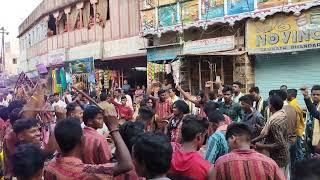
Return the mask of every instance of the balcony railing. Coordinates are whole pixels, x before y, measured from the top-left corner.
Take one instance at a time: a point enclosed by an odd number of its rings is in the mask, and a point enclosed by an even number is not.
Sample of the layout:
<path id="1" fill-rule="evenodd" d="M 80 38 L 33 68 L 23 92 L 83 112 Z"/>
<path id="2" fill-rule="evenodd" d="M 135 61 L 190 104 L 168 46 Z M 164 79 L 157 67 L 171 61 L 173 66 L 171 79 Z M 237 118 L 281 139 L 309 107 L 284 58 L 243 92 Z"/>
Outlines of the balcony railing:
<path id="1" fill-rule="evenodd" d="M 64 32 L 64 33 L 49 37 L 35 44 L 31 47 L 27 48 L 27 57 L 28 59 L 33 57 L 42 55 L 48 53 L 48 52 L 56 49 L 65 48 L 70 48 L 84 44 L 100 41 L 106 41 L 111 40 L 111 37 L 110 37 L 108 28 L 103 28 L 98 25 L 96 25 L 89 29 L 88 28 L 84 28 L 68 32 Z"/>

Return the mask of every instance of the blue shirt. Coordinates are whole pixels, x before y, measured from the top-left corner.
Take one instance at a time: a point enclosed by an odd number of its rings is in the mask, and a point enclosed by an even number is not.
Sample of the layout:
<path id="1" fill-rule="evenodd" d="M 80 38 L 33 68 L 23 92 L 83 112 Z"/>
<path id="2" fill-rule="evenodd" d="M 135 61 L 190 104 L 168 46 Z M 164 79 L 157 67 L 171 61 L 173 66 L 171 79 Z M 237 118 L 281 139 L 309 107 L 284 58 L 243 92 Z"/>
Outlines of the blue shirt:
<path id="1" fill-rule="evenodd" d="M 205 159 L 211 162 L 211 163 L 215 163 L 215 162 L 219 157 L 224 155 L 227 154 L 229 149 L 227 141 L 226 141 L 224 133 L 221 131 L 217 131 L 209 137 L 207 144 L 207 149 L 205 157 Z"/>

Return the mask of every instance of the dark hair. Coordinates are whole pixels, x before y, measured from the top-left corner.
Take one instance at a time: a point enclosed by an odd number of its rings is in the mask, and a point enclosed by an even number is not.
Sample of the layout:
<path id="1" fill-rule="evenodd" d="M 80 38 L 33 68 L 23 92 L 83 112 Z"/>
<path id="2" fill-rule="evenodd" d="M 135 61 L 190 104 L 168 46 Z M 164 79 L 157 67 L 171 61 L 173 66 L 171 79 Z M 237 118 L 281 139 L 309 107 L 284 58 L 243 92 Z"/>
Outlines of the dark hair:
<path id="1" fill-rule="evenodd" d="M 140 134 L 144 133 L 144 125 L 142 122 L 138 121 L 134 122 L 130 121 L 128 121 L 123 124 L 123 125 L 120 126 L 119 131 L 127 147 L 130 152 L 132 151 L 132 145 L 133 147 L 135 137 Z"/>
<path id="2" fill-rule="evenodd" d="M 144 164 L 145 167 L 149 177 L 152 178 L 158 175 L 160 175 L 164 174 L 168 172 L 170 168 L 172 156 L 173 151 L 169 140 L 166 136 L 161 134 L 147 133 L 143 133 L 138 136 L 135 140 L 135 142 L 133 146 L 133 153 L 135 160 L 137 160 L 140 164 Z"/>
<path id="3" fill-rule="evenodd" d="M 152 101 L 153 106 L 151 107 L 155 108 L 155 104 L 156 105 L 154 100 L 153 99 L 148 97 L 147 95 L 144 95 L 142 100 L 140 104 L 140 106 L 147 106 L 147 102 L 151 99 Z"/>
<path id="4" fill-rule="evenodd" d="M 252 87 L 249 91 L 250 93 L 254 92 L 258 94 L 260 93 L 259 87 Z"/>
<path id="5" fill-rule="evenodd" d="M 128 98 L 125 96 L 121 96 L 121 100 L 124 100 Z"/>
<path id="6" fill-rule="evenodd" d="M 284 105 L 282 98 L 280 96 L 276 95 L 275 95 L 271 97 L 269 101 L 270 105 L 277 111 L 281 110 L 283 107 L 283 103 Z"/>
<path id="7" fill-rule="evenodd" d="M 53 96 L 59 96 L 59 93 L 54 93 Z"/>
<path id="8" fill-rule="evenodd" d="M 23 108 L 23 106 L 27 103 L 25 101 L 21 100 L 15 100 L 11 102 L 8 107 L 8 111 L 10 112 L 17 108 Z"/>
<path id="9" fill-rule="evenodd" d="M 214 100 L 217 96 L 217 91 L 216 90 L 214 91 L 209 91 L 208 96 L 209 96 L 209 100 Z"/>
<path id="10" fill-rule="evenodd" d="M 190 92 L 192 91 L 188 88 L 185 88 L 184 91 L 186 92 Z"/>
<path id="11" fill-rule="evenodd" d="M 121 93 L 121 89 L 115 89 L 116 92 Z"/>
<path id="12" fill-rule="evenodd" d="M 206 102 L 204 106 L 204 111 L 207 115 L 211 112 L 217 110 L 218 106 L 217 103 L 210 101 L 208 102 Z"/>
<path id="13" fill-rule="evenodd" d="M 84 110 L 83 115 L 83 119 L 84 123 L 85 123 L 90 120 L 92 120 L 100 113 L 101 113 L 100 107 L 99 109 L 98 107 L 93 105 L 91 105 L 87 106 Z"/>
<path id="14" fill-rule="evenodd" d="M 166 91 L 162 89 L 158 91 L 158 95 L 160 96 L 161 94 L 166 93 Z"/>
<path id="15" fill-rule="evenodd" d="M 242 87 L 242 83 L 240 81 L 236 81 L 232 83 L 235 84 L 239 86 L 240 89 Z"/>
<path id="16" fill-rule="evenodd" d="M 231 124 L 227 127 L 226 135 L 226 139 L 227 141 L 230 137 L 235 136 L 246 136 L 249 143 L 251 141 L 252 137 L 252 132 L 249 126 L 243 123 L 237 123 L 235 122 Z"/>
<path id="17" fill-rule="evenodd" d="M 140 118 L 145 119 L 151 119 L 155 114 L 155 112 L 149 107 L 144 106 L 139 108 L 139 112 L 138 113 Z"/>
<path id="18" fill-rule="evenodd" d="M 184 118 L 184 119 L 181 130 L 182 140 L 184 142 L 189 142 L 195 139 L 197 135 L 197 134 L 205 132 L 207 128 L 205 122 L 197 119 L 195 116 L 189 116 L 188 118 Z"/>
<path id="19" fill-rule="evenodd" d="M 188 105 L 185 101 L 181 100 L 178 100 L 174 102 L 173 105 L 174 106 L 181 112 L 184 114 L 186 114 L 190 113 L 190 110 Z"/>
<path id="20" fill-rule="evenodd" d="M 307 160 L 303 160 L 299 162 L 296 163 L 295 170 L 293 173 L 293 175 L 292 179 L 295 180 L 318 180 L 320 177 L 320 160 L 318 159 L 309 159 Z"/>
<path id="21" fill-rule="evenodd" d="M 17 146 L 12 156 L 11 155 L 11 160 L 13 173 L 16 177 L 24 179 L 28 179 L 35 175 L 38 171 L 44 167 L 45 157 L 44 153 L 40 148 L 39 146 L 31 144 L 22 144 L 18 146 Z"/>
<path id="22" fill-rule="evenodd" d="M 217 123 L 225 121 L 225 118 L 223 114 L 217 110 L 210 112 L 208 116 L 208 118 L 209 122 L 213 123 Z"/>
<path id="23" fill-rule="evenodd" d="M 271 96 L 275 95 L 277 90 L 270 90 L 269 92 L 269 96 Z"/>
<path id="24" fill-rule="evenodd" d="M 55 127 L 54 132 L 55 137 L 60 149 L 62 153 L 66 153 L 71 151 L 71 150 L 75 148 L 75 146 L 79 144 L 81 140 L 81 138 L 83 134 L 81 126 L 79 120 L 75 118 L 70 117 L 63 120 L 59 121 Z"/>
<path id="25" fill-rule="evenodd" d="M 245 95 L 239 98 L 239 102 L 244 102 L 250 105 L 251 106 L 253 106 L 254 98 L 252 95 L 248 94 L 246 95 Z"/>
<path id="26" fill-rule="evenodd" d="M 204 98 L 205 95 L 203 91 L 199 90 L 201 91 L 198 91 L 197 96 L 201 96 L 199 97 Z"/>
<path id="27" fill-rule="evenodd" d="M 287 99 L 287 92 L 282 90 L 278 90 L 274 93 L 277 95 L 284 101 Z"/>
<path id="28" fill-rule="evenodd" d="M 13 128 L 13 131 L 17 134 L 18 134 L 23 131 L 27 129 L 29 129 L 33 127 L 37 126 L 39 121 L 35 118 L 30 118 L 28 119 L 20 119 L 15 121 L 12 128 Z"/>
<path id="29" fill-rule="evenodd" d="M 7 107 L 3 106 L 0 110 L 0 118 L 4 120 L 5 121 L 7 121 L 9 118 L 9 112 L 10 112 Z"/>
<path id="30" fill-rule="evenodd" d="M 320 90 L 320 85 L 314 85 L 311 90 L 311 92 L 316 90 Z"/>
<path id="31" fill-rule="evenodd" d="M 231 86 L 227 85 L 228 86 L 224 86 L 222 92 L 224 93 L 230 91 L 232 94 L 233 92 L 233 88 Z"/>
<path id="32" fill-rule="evenodd" d="M 21 112 L 23 108 L 15 108 L 17 109 L 12 109 L 14 110 L 10 113 L 9 117 L 11 125 L 12 125 L 12 127 L 15 122 L 17 120 L 22 118 L 22 116 Z"/>
<path id="33" fill-rule="evenodd" d="M 66 107 L 67 112 L 66 112 L 68 117 L 69 115 L 70 117 L 70 113 L 72 113 L 76 108 L 76 107 L 80 106 L 78 107 L 82 107 L 78 104 L 76 103 L 69 103 Z"/>
<path id="34" fill-rule="evenodd" d="M 111 96 L 106 93 L 102 93 L 101 95 L 100 93 L 100 100 L 102 101 L 106 101 L 108 97 L 109 97 Z"/>
<path id="35" fill-rule="evenodd" d="M 284 87 L 285 88 L 287 89 L 289 87 L 286 85 L 282 85 L 281 84 L 280 89 Z"/>
<path id="36" fill-rule="evenodd" d="M 295 89 L 288 89 L 287 92 L 287 94 L 295 98 L 297 97 L 297 92 L 299 92 Z"/>

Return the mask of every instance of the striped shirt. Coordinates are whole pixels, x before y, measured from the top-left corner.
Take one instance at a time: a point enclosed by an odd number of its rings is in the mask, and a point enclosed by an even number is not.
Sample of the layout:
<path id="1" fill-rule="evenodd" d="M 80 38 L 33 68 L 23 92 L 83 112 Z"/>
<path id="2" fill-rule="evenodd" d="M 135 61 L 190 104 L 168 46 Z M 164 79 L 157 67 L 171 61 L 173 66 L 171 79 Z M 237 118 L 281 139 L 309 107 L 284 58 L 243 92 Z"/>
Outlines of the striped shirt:
<path id="1" fill-rule="evenodd" d="M 163 102 L 158 101 L 156 104 L 156 113 L 161 119 L 166 118 L 172 115 L 172 105 L 170 101 L 166 100 L 167 101 Z M 163 120 L 167 120 L 169 119 L 165 119 Z"/>
<path id="2" fill-rule="evenodd" d="M 217 131 L 209 137 L 207 145 L 207 149 L 205 157 L 205 159 L 213 163 L 221 156 L 228 153 L 228 144 L 225 137 L 224 132 L 220 131 Z"/>
<path id="3" fill-rule="evenodd" d="M 285 177 L 283 173 L 276 163 L 272 159 L 253 150 L 235 150 L 221 157 L 217 160 L 214 168 L 215 172 L 215 176 L 214 179 L 219 180 L 285 180 Z"/>
<path id="4" fill-rule="evenodd" d="M 89 164 L 102 164 L 110 162 L 111 157 L 112 157 L 110 148 L 107 141 L 104 136 L 100 135 L 95 129 L 88 127 L 84 127 L 83 130 L 84 135 L 85 139 L 85 144 L 84 148 L 83 159 L 84 163 Z"/>

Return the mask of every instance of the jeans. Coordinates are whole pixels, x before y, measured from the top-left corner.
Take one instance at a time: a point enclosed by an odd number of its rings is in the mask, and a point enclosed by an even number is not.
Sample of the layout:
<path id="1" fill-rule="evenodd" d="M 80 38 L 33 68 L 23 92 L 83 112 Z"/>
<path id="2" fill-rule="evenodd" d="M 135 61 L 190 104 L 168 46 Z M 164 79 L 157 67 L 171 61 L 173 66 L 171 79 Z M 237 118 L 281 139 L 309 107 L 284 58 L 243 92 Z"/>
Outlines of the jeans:
<path id="1" fill-rule="evenodd" d="M 294 170 L 295 164 L 298 162 L 303 160 L 304 159 L 303 144 L 302 137 L 297 137 L 295 143 L 290 146 L 289 145 L 290 155 L 290 165 L 291 163 L 290 168 L 291 172 L 295 171 Z"/>

